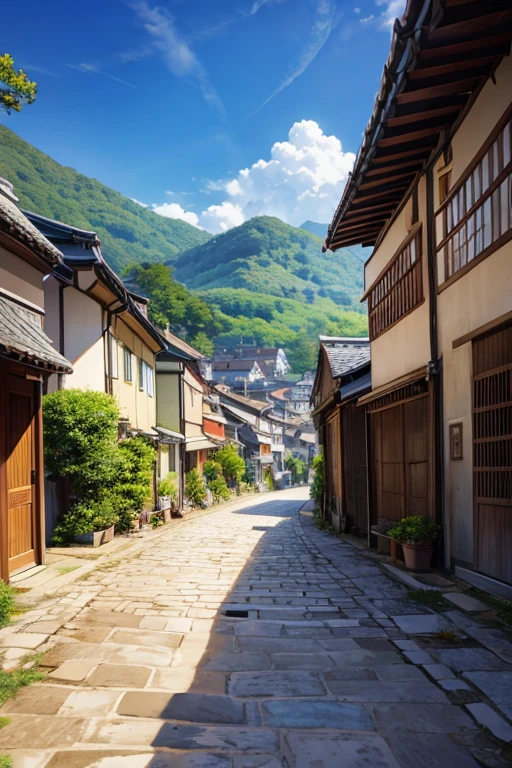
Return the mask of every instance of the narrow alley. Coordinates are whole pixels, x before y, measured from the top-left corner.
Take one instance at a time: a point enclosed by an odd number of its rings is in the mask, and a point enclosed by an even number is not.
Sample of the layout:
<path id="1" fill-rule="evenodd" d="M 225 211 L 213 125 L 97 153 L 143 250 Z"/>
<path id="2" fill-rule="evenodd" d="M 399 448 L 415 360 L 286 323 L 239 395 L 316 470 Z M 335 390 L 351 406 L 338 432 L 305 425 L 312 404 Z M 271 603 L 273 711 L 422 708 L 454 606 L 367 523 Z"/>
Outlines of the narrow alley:
<path id="1" fill-rule="evenodd" d="M 512 646 L 502 637 L 495 654 L 472 638 L 472 619 L 455 610 L 442 615 L 410 599 L 406 587 L 391 579 L 366 553 L 314 527 L 312 518 L 299 512 L 308 497 L 304 488 L 252 498 L 168 528 L 135 555 L 98 569 L 46 601 L 31 617 L 33 622 L 7 638 L 12 646 L 42 649 L 41 666 L 48 674 L 45 680 L 20 691 L 0 712 L 10 720 L 0 732 L 0 752 L 13 756 L 15 768 L 312 768 L 475 768 L 479 765 L 507 765 L 495 744 L 471 716 L 471 707 L 486 700 L 471 684 L 483 670 L 488 679 L 499 674 L 504 682 L 512 676 Z M 466 641 L 454 648 L 435 641 L 437 632 L 464 629 Z"/>

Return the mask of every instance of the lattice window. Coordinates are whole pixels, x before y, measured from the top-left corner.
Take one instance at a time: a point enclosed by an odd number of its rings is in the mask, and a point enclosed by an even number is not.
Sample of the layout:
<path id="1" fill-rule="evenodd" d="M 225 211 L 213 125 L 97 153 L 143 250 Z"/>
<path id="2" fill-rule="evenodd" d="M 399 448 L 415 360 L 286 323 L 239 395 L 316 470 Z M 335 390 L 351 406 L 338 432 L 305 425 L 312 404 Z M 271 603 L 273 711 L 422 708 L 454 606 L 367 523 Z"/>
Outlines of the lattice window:
<path id="1" fill-rule="evenodd" d="M 445 281 L 482 254 L 507 235 L 512 227 L 512 123 L 510 119 L 498 134 L 481 159 L 468 176 L 449 193 L 447 203 L 441 208 L 442 220 L 442 239 L 437 250 L 442 251 L 445 264 Z"/>
<path id="2" fill-rule="evenodd" d="M 416 233 L 396 255 L 390 265 L 371 289 L 368 295 L 369 329 L 370 339 L 373 340 L 421 303 L 424 299 L 422 277 L 421 228 Z"/>
<path id="3" fill-rule="evenodd" d="M 474 488 L 475 496 L 480 499 L 512 499 L 512 363 L 474 377 L 473 391 L 474 401 L 473 429 L 474 443 Z"/>

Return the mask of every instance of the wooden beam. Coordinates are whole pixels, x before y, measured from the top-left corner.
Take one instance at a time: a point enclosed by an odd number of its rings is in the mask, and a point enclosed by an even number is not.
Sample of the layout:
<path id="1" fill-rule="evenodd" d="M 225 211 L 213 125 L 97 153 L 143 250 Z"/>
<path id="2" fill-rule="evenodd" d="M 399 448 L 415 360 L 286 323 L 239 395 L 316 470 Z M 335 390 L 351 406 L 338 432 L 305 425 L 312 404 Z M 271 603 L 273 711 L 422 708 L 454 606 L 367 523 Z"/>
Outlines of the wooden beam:
<path id="1" fill-rule="evenodd" d="M 389 162 L 393 162 L 398 159 L 406 158 L 410 158 L 413 156 L 418 158 L 421 154 L 421 148 L 415 148 L 417 149 L 407 150 L 402 152 L 390 153 L 381 157 L 374 157 L 371 162 L 373 166 L 375 164 L 380 164 Z"/>
<path id="2" fill-rule="evenodd" d="M 438 126 L 426 128 L 410 132 L 387 138 L 381 139 L 378 143 L 377 147 L 387 147 L 419 140 L 431 137 L 435 139 L 435 137 L 443 128 L 447 127 L 448 123 L 445 123 Z"/>
<path id="3" fill-rule="evenodd" d="M 355 207 L 359 201 L 355 200 L 346 215 L 348 218 L 354 216 L 358 216 L 361 214 L 367 215 L 367 212 L 374 212 L 378 211 L 382 209 L 388 209 L 391 204 L 389 203 L 381 203 L 374 206 L 362 205 L 359 207 Z"/>
<path id="4" fill-rule="evenodd" d="M 398 104 L 412 103 L 417 101 L 433 99 L 448 95 L 469 94 L 475 89 L 481 81 L 483 77 L 476 77 L 451 83 L 447 83 L 443 85 L 438 85 L 404 92 L 398 95 L 397 100 Z"/>
<path id="5" fill-rule="evenodd" d="M 377 168 L 367 171 L 366 177 L 382 176 L 387 173 L 397 170 L 399 171 L 403 169 L 412 168 L 410 169 L 421 170 L 425 159 L 421 158 L 423 159 L 411 160 L 405 163 L 399 164 L 393 164 L 389 166 L 381 166 Z"/>
<path id="6" fill-rule="evenodd" d="M 401 179 L 412 176 L 416 173 L 416 170 L 412 169 L 414 170 L 409 170 L 401 174 L 390 176 L 384 176 L 378 179 L 367 182 L 360 184 L 359 190 L 373 188 Z"/>
<path id="7" fill-rule="evenodd" d="M 381 229 L 375 229 L 367 232 L 355 233 L 351 233 L 348 237 L 341 235 L 331 240 L 331 247 L 340 247 L 344 245 L 360 243 L 374 238 L 376 239 Z"/>
<path id="8" fill-rule="evenodd" d="M 368 227 L 375 227 L 380 226 L 386 221 L 388 217 L 384 217 L 382 216 L 378 219 L 373 219 L 356 223 L 352 225 L 348 222 L 344 223 L 341 228 L 343 232 L 356 231 L 362 229 L 368 229 Z"/>
<path id="9" fill-rule="evenodd" d="M 480 32 L 487 28 L 497 27 L 507 21 L 512 20 L 512 8 L 482 16 L 475 17 L 464 21 L 459 21 L 449 25 L 439 27 L 428 34 L 429 42 L 439 44 L 446 40 L 450 41 L 454 38 L 458 38 Z"/>
<path id="10" fill-rule="evenodd" d="M 408 77 L 410 81 L 418 80 L 420 79 L 437 77 L 459 71 L 463 71 L 472 70 L 481 67 L 486 67 L 493 64 L 496 60 L 501 58 L 500 53 L 479 58 L 471 58 L 465 61 L 453 62 L 435 66 L 415 69 L 409 73 Z"/>
<path id="11" fill-rule="evenodd" d="M 446 107 L 442 107 L 422 112 L 415 112 L 397 117 L 387 118 L 387 125 L 390 129 L 411 123 L 417 123 L 434 119 L 438 117 L 443 117 L 457 112 L 461 109 L 462 105 L 454 104 Z"/>
<path id="12" fill-rule="evenodd" d="M 483 49 L 489 49 L 493 51 L 500 45 L 510 45 L 510 33 L 503 33 L 492 36 L 462 43 L 456 43 L 439 47 L 426 48 L 421 50 L 418 55 L 418 61 L 420 62 L 426 59 L 444 58 L 448 59 L 460 54 L 464 54 L 471 51 Z"/>

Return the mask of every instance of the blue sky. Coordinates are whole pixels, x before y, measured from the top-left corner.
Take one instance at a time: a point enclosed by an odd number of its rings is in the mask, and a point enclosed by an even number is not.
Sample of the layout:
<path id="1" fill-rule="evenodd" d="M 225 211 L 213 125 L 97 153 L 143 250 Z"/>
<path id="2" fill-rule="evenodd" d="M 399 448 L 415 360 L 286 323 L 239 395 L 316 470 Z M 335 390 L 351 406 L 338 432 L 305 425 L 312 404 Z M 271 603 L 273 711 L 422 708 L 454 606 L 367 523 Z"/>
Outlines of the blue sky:
<path id="1" fill-rule="evenodd" d="M 22 3 L 10 3 L 2 10 L 3 47 L 39 84 L 38 100 L 19 115 L 2 116 L 2 122 L 62 164 L 70 166 L 171 217 L 179 217 L 212 231 L 222 231 L 258 213 L 275 214 L 297 226 L 306 218 L 327 221 L 340 194 L 371 111 L 390 46 L 390 20 L 402 13 L 405 0 L 183 0 L 87 0 L 48 0 L 42 12 L 40 1 L 26 0 Z"/>

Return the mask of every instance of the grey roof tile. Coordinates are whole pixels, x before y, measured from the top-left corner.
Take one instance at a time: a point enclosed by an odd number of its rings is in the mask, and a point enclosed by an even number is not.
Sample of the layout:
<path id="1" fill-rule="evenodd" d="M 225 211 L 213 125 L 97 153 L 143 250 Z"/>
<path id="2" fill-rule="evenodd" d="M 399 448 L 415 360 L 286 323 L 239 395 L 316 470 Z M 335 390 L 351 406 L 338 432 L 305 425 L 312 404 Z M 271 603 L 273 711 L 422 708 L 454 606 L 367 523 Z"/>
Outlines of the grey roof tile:
<path id="1" fill-rule="evenodd" d="M 61 354 L 56 351 L 41 327 L 40 318 L 36 313 L 0 295 L 0 352 L 9 355 L 14 355 L 22 361 L 28 361 L 52 370 L 57 370 L 72 373 L 72 366 Z"/>
<path id="2" fill-rule="evenodd" d="M 328 357 L 333 378 L 338 378 L 357 370 L 370 362 L 370 350 L 369 341 L 363 338 L 359 343 L 352 339 L 348 340 L 337 340 L 333 339 L 328 341 L 320 341 Z"/>

